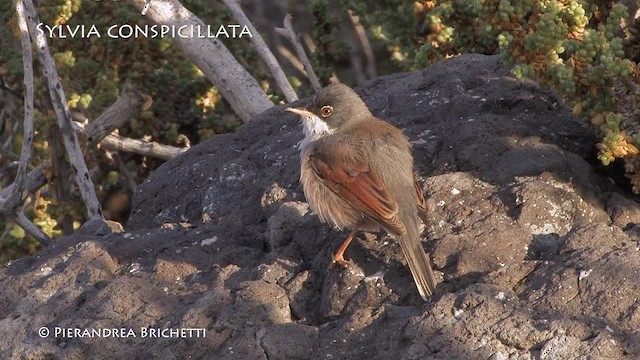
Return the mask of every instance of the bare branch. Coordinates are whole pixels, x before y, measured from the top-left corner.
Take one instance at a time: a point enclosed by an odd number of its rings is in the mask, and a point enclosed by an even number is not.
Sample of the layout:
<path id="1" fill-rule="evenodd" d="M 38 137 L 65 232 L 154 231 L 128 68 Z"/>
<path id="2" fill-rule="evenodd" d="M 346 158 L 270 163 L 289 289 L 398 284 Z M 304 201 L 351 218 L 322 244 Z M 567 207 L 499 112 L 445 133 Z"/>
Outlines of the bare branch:
<path id="1" fill-rule="evenodd" d="M 26 184 L 25 189 L 23 193 L 30 194 L 34 193 L 48 182 L 44 170 L 46 165 L 40 165 L 35 169 L 29 172 L 26 178 Z M 14 183 L 1 190 L 0 191 L 0 199 L 8 197 L 12 193 L 15 183 Z M 4 213 L 4 203 L 0 200 L 0 212 Z"/>
<path id="2" fill-rule="evenodd" d="M 309 80 L 313 88 L 317 93 L 322 87 L 301 44 L 298 39 L 294 31 L 291 23 L 292 19 L 291 15 L 288 13 L 284 20 L 284 28 L 276 28 L 276 30 L 280 35 L 285 37 L 292 43 L 299 58 L 303 63 Z"/>
<path id="3" fill-rule="evenodd" d="M 186 150 L 179 148 L 124 138 L 114 135 L 109 135 L 102 139 L 101 145 L 106 149 L 128 151 L 148 156 L 153 156 L 167 160 Z M 10 209 L 13 211 L 7 211 L 6 202 L 0 201 L 0 213 L 12 212 L 11 216 L 16 218 L 16 223 L 28 233 L 39 241 L 43 246 L 47 246 L 52 241 L 42 231 L 19 211 L 15 214 L 15 207 Z M 46 165 L 41 165 L 29 173 L 26 178 L 25 191 L 20 192 L 21 195 L 24 192 L 30 194 L 35 192 L 47 183 L 47 179 L 44 170 Z M 15 183 L 0 191 L 0 199 L 6 198 L 15 191 L 16 184 Z M 129 181 L 129 185 L 135 188 L 135 184 L 130 177 L 126 177 Z M 104 136 L 104 131 L 99 131 L 96 140 Z M 84 127 L 78 123 L 73 123 L 80 129 Z M 101 217 L 93 220 L 105 221 Z M 121 165 L 121 170 L 125 170 Z"/>
<path id="4" fill-rule="evenodd" d="M 367 77 L 370 79 L 377 77 L 376 63 L 371 44 L 366 34 L 366 31 L 360 22 L 359 17 L 354 14 L 352 10 L 348 10 L 348 15 L 354 27 L 356 34 L 364 52 L 366 60 L 366 67 Z"/>
<path id="5" fill-rule="evenodd" d="M 300 40 L 309 52 L 312 53 L 316 51 L 317 47 L 311 35 L 307 32 L 304 32 L 299 35 Z"/>
<path id="6" fill-rule="evenodd" d="M 304 66 L 296 56 L 286 47 L 282 45 L 278 47 L 278 51 L 280 55 L 286 59 L 295 70 L 301 74 L 306 77 L 306 71 L 304 70 Z"/>
<path id="7" fill-rule="evenodd" d="M 235 112 L 244 122 L 248 122 L 253 116 L 273 106 L 255 78 L 249 74 L 233 56 L 220 40 L 205 37 L 193 36 L 189 38 L 178 36 L 173 41 L 181 48 L 185 55 L 199 67 L 205 75 L 218 89 L 231 106 Z M 188 28 L 199 29 L 206 35 L 208 27 L 196 16 L 187 9 L 177 0 L 153 0 L 149 5 L 146 17 L 158 24 L 173 26 L 177 28 L 184 26 Z M 128 0 L 141 11 L 147 2 L 146 0 Z M 217 28 L 211 30 L 216 33 Z"/>
<path id="8" fill-rule="evenodd" d="M 3 145 L 2 147 L 0 144 L 0 158 L 4 157 L 10 160 L 11 161 L 16 161 L 20 159 L 20 157 L 16 154 L 11 151 L 5 149 Z"/>
<path id="9" fill-rule="evenodd" d="M 22 195 L 25 189 L 26 179 L 29 164 L 31 156 L 31 149 L 34 133 L 33 125 L 34 115 L 34 90 L 33 67 L 33 61 L 31 43 L 22 0 L 16 0 L 16 11 L 18 18 L 18 23 L 21 35 L 22 58 L 24 75 L 23 79 L 25 91 L 24 96 L 24 109 L 23 138 L 20 161 L 14 187 L 11 193 L 0 210 L 7 212 L 14 212 L 22 199 Z"/>
<path id="10" fill-rule="evenodd" d="M 168 160 L 186 151 L 188 148 L 180 148 L 172 146 L 160 144 L 155 142 L 149 142 L 117 136 L 112 134 L 103 139 L 99 146 L 103 147 L 107 150 L 114 151 L 121 151 Z"/>
<path id="11" fill-rule="evenodd" d="M 39 241 L 42 246 L 47 246 L 51 244 L 51 239 L 43 232 L 21 212 L 19 212 L 15 218 L 16 223 L 29 234 L 33 237 L 38 241 Z"/>
<path id="12" fill-rule="evenodd" d="M 108 135 L 131 119 L 139 115 L 141 111 L 148 109 L 151 105 L 151 98 L 147 95 L 137 90 L 132 84 L 128 83 L 124 86 L 123 91 L 116 101 L 101 113 L 99 117 L 89 123 L 83 132 L 87 138 L 89 147 L 93 147 Z"/>
<path id="13" fill-rule="evenodd" d="M 12 177 L 12 172 L 13 170 L 18 168 L 20 162 L 16 161 L 8 161 L 4 166 L 0 167 L 0 187 L 4 181 L 5 178 L 11 177 L 13 181 L 14 180 L 15 180 L 13 175 Z M 0 213 L 2 212 L 0 209 Z"/>
<path id="14" fill-rule="evenodd" d="M 121 151 L 168 160 L 188 150 L 188 147 L 182 148 L 151 142 L 122 137 L 115 134 L 110 134 L 100 140 L 99 146 L 109 151 Z M 73 124 L 76 131 L 83 133 L 86 131 L 85 125 L 79 122 L 74 122 Z"/>
<path id="15" fill-rule="evenodd" d="M 231 11 L 234 17 L 241 26 L 246 26 L 253 35 L 252 40 L 258 54 L 266 64 L 274 78 L 278 86 L 284 94 L 288 102 L 292 102 L 298 99 L 298 97 L 295 91 L 289 82 L 283 70 L 275 57 L 267 45 L 259 32 L 255 28 L 242 9 L 237 0 L 222 0 Z"/>
<path id="16" fill-rule="evenodd" d="M 122 142 L 121 138 L 113 135 L 106 142 L 104 138 L 109 136 L 106 124 L 117 123 L 128 120 L 127 113 L 133 117 L 138 116 L 134 111 L 141 111 L 144 106 L 139 100 L 138 95 L 134 95 L 135 101 L 127 97 L 133 93 L 124 88 L 121 96 L 110 106 L 94 121 L 98 124 L 92 128 L 92 137 L 94 142 L 97 142 L 106 149 L 119 149 L 126 150 L 131 148 L 135 149 L 139 148 L 145 150 L 133 151 L 144 155 L 158 157 L 166 160 L 186 150 L 182 148 L 160 146 L 161 150 L 157 156 L 154 151 L 150 151 L 148 147 L 155 148 L 159 148 L 146 142 L 135 143 L 135 140 L 127 139 Z M 44 164 L 28 173 L 25 192 L 31 195 L 48 182 L 44 172 L 45 167 L 48 164 Z M 8 197 L 16 184 L 12 184 L 4 189 L 0 190 L 0 213 L 4 213 L 6 208 L 2 200 Z M 75 130 L 88 137 L 87 129 L 85 131 L 85 126 L 78 122 L 73 122 Z M 129 146 L 120 146 L 119 144 L 124 142 Z M 91 123 L 87 127 L 91 127 Z"/>
<path id="17" fill-rule="evenodd" d="M 154 157 L 166 160 L 168 160 L 186 151 L 188 148 L 180 148 L 156 143 L 124 138 L 114 135 L 108 135 L 99 145 L 110 151 L 122 151 L 136 153 L 141 155 Z M 28 173 L 26 182 L 25 193 L 30 194 L 34 193 L 43 186 L 47 184 L 47 178 L 45 172 L 45 164 L 39 166 L 35 169 Z M 0 199 L 8 197 L 14 189 L 15 184 L 11 184 L 0 191 Z M 2 212 L 4 204 L 0 200 L 0 212 Z M 80 130 L 83 126 L 78 123 L 74 123 Z"/>
<path id="18" fill-rule="evenodd" d="M 42 70 L 46 78 L 52 103 L 58 119 L 58 123 L 64 142 L 65 148 L 69 158 L 82 197 L 86 206 L 89 218 L 103 219 L 101 207 L 96 195 L 94 186 L 90 178 L 88 170 L 75 132 L 72 125 L 72 122 L 65 94 L 44 34 L 37 31 L 36 27 L 39 22 L 39 18 L 33 4 L 32 0 L 23 0 L 27 16 L 30 33 L 36 44 L 39 60 L 42 66 Z"/>
<path id="19" fill-rule="evenodd" d="M 125 163 L 117 152 L 113 151 L 106 151 L 111 157 L 118 167 L 122 175 L 125 179 L 128 186 L 132 193 L 135 193 L 137 186 L 134 177 L 130 174 L 128 169 Z"/>

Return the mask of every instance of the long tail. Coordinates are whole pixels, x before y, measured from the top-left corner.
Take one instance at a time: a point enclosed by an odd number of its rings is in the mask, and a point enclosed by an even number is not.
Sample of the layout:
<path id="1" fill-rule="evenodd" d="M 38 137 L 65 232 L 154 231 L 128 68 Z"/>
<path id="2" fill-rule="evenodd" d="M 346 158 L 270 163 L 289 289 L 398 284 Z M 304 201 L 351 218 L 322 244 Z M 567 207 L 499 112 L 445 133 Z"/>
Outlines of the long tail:
<path id="1" fill-rule="evenodd" d="M 430 262 L 429 258 L 422 247 L 418 227 L 417 219 L 413 216 L 407 216 L 406 221 L 403 221 L 407 230 L 405 234 L 397 236 L 403 252 L 410 269 L 418 290 L 422 298 L 426 301 L 433 293 L 437 284 Z"/>

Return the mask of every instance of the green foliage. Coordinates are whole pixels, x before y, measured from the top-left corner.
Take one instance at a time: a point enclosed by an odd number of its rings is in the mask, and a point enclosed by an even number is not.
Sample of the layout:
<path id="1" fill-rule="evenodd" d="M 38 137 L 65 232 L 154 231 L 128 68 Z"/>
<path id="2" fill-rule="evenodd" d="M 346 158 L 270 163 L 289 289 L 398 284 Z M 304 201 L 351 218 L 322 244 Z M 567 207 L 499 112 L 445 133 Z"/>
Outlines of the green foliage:
<path id="1" fill-rule="evenodd" d="M 636 192 L 640 192 L 640 161 L 637 156 L 640 143 L 640 114 L 635 110 L 639 95 L 624 93 L 624 81 L 640 82 L 640 72 L 636 62 L 640 57 L 640 46 L 637 45 L 640 33 L 640 23 L 634 22 L 621 29 L 622 19 L 629 21 L 626 6 L 614 2 L 577 0 L 452 0 L 430 1 L 385 1 L 373 3 L 362 0 L 350 0 L 342 3 L 357 12 L 368 25 L 373 36 L 384 40 L 392 53 L 392 58 L 408 69 L 427 65 L 436 61 L 462 53 L 500 54 L 504 62 L 515 64 L 513 74 L 520 79 L 531 78 L 555 90 L 573 110 L 576 116 L 589 120 L 602 137 L 598 158 L 606 165 L 617 158 L 624 158 L 626 169 Z M 398 54 L 414 54 L 405 58 Z"/>
<path id="2" fill-rule="evenodd" d="M 313 18 L 313 38 L 316 43 L 316 48 L 311 55 L 312 65 L 319 79 L 322 84 L 328 84 L 330 78 L 333 72 L 333 70 L 330 65 L 332 63 L 330 49 L 335 40 L 334 35 L 335 24 L 333 18 L 329 12 L 328 5 L 326 0 L 312 0 L 310 7 L 310 11 Z"/>
<path id="3" fill-rule="evenodd" d="M 312 21 L 312 25 L 311 30 L 315 48 L 311 55 L 311 64 L 319 79 L 321 84 L 328 84 L 330 79 L 339 69 L 340 64 L 349 63 L 349 50 L 342 36 L 342 32 L 345 26 L 341 26 L 340 22 L 347 21 L 346 13 L 339 14 L 336 10 L 341 10 L 333 8 L 327 0 L 310 0 L 309 12 L 311 13 Z"/>
<path id="4" fill-rule="evenodd" d="M 374 40 L 380 43 L 384 44 L 394 63 L 404 69 L 408 69 L 412 67 L 415 56 L 418 49 L 416 46 L 419 35 L 415 32 L 418 27 L 419 9 L 414 8 L 417 2 L 404 0 L 371 1 L 357 0 L 342 0 L 341 2 L 344 7 L 352 10 L 359 18 L 361 22 L 370 32 Z"/>
<path id="5" fill-rule="evenodd" d="M 635 61 L 640 53 L 637 43 L 640 27 L 637 22 L 622 30 L 621 21 L 628 18 L 626 7 L 619 3 L 602 1 L 570 0 L 470 0 L 413 1 L 382 1 L 375 4 L 362 0 L 352 0 L 345 3 L 368 20 L 374 37 L 378 33 L 384 34 L 385 41 L 398 47 L 401 54 L 416 54 L 412 59 L 395 58 L 402 61 L 405 68 L 424 66 L 444 58 L 468 52 L 490 54 L 499 53 L 504 62 L 514 64 L 513 74 L 520 79 L 529 78 L 555 90 L 573 110 L 575 115 L 591 122 L 602 138 L 599 148 L 599 158 L 605 166 L 617 158 L 625 158 L 626 168 L 636 191 L 640 193 L 640 162 L 637 155 L 640 137 L 640 118 L 635 105 L 630 106 L 622 104 L 637 104 L 637 99 L 624 94 L 624 81 L 640 82 L 640 71 Z M 413 3 L 413 14 L 420 19 L 417 25 L 409 10 Z M 380 17 L 382 13 L 394 14 L 387 17 Z"/>
<path id="6" fill-rule="evenodd" d="M 0 231 L 5 232 L 0 238 L 3 241 L 0 241 L 0 265 L 8 261 L 25 255 L 26 254 L 34 254 L 38 247 L 38 243 L 36 241 L 25 235 L 24 230 L 17 225 L 12 223 L 8 223 L 0 226 Z"/>

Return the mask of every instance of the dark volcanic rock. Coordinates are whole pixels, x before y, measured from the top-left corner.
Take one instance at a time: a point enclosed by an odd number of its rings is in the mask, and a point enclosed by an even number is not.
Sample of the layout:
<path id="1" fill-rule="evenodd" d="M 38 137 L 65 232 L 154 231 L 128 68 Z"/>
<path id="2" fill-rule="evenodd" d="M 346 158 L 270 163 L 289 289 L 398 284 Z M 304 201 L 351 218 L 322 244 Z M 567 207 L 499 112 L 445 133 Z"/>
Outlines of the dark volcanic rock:
<path id="1" fill-rule="evenodd" d="M 424 70 L 378 78 L 357 89 L 376 116 L 400 126 L 413 144 L 418 175 L 423 183 L 429 211 L 423 244 L 431 255 L 440 283 L 430 303 L 419 298 L 397 243 L 384 234 L 360 234 L 347 251 L 348 269 L 331 266 L 331 255 L 346 235 L 321 224 L 308 208 L 298 182 L 300 157 L 296 146 L 302 135 L 298 118 L 275 106 L 232 134 L 216 136 L 163 165 L 138 188 L 126 232 L 100 237 L 80 233 L 59 240 L 35 256 L 20 259 L 0 270 L 0 357 L 9 359 L 162 358 L 287 359 L 508 359 L 639 358 L 640 292 L 639 210 L 636 202 L 594 171 L 586 159 L 595 141 L 590 131 L 572 118 L 555 97 L 531 82 L 517 82 L 495 56 L 469 55 L 440 62 Z M 142 328 L 206 328 L 206 337 L 176 338 L 136 338 L 38 336 L 40 327 L 82 329 L 115 328 L 133 329 L 139 334 Z"/>

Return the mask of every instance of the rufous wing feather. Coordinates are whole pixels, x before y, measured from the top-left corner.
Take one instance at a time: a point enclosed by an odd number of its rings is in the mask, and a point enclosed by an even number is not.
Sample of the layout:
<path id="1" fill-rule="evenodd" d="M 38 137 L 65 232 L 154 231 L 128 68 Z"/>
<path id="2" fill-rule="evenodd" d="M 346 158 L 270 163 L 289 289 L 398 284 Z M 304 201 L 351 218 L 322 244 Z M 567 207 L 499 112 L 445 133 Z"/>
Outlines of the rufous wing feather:
<path id="1" fill-rule="evenodd" d="M 395 234 L 403 234 L 406 229 L 398 217 L 398 205 L 393 195 L 384 184 L 376 172 L 369 168 L 365 163 L 352 161 L 329 161 L 311 153 L 309 160 L 312 168 L 328 187 L 351 205 L 361 211 L 368 217 Z"/>

